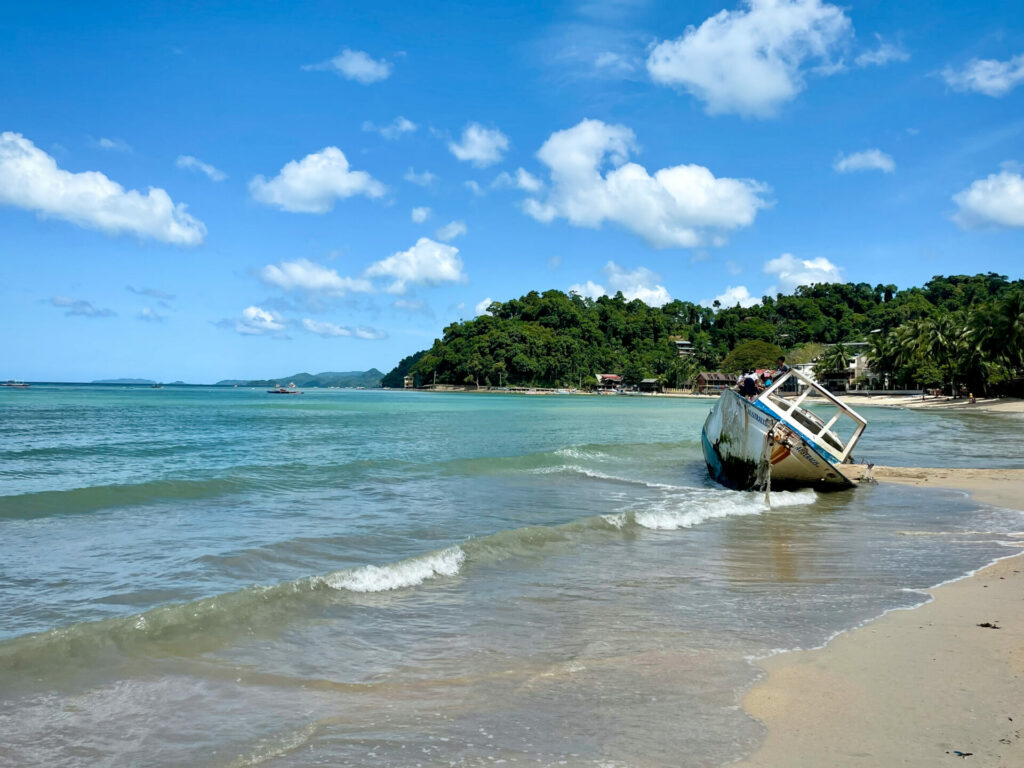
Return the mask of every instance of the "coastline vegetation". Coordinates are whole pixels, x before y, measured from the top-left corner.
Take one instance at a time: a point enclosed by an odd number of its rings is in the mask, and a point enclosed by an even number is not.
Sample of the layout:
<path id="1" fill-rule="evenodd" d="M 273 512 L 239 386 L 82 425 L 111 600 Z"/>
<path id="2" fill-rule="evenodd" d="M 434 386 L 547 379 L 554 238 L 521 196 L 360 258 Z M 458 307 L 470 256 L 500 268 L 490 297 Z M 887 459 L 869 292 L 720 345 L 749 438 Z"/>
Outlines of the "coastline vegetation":
<path id="1" fill-rule="evenodd" d="M 817 361 L 819 370 L 841 370 L 853 355 L 847 344 L 866 341 L 868 359 L 876 375 L 895 387 L 968 387 L 980 394 L 1007 380 L 1024 367 L 1024 282 L 989 273 L 931 278 L 925 285 L 901 290 L 892 284 L 836 283 L 801 286 L 791 295 L 766 296 L 755 306 L 704 306 L 677 299 L 657 308 L 618 294 L 594 299 L 556 290 L 529 293 L 517 299 L 492 303 L 484 315 L 450 324 L 432 346 L 402 360 L 382 381 L 384 387 L 402 387 L 404 375 L 412 375 L 416 383 L 541 386 L 592 386 L 598 373 L 619 373 L 628 385 L 656 376 L 667 387 L 679 386 L 700 371 L 721 369 L 728 373 L 754 367 L 769 367 L 781 352 L 796 362 Z M 692 354 L 679 356 L 677 340 L 689 341 Z"/>

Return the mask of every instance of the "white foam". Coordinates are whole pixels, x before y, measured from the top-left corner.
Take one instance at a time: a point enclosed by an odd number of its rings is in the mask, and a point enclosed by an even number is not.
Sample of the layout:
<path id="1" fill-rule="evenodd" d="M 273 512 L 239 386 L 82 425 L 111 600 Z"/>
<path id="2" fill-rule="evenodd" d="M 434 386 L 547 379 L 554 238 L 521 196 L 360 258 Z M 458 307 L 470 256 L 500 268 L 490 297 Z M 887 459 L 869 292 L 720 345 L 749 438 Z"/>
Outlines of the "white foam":
<path id="1" fill-rule="evenodd" d="M 636 524 L 654 530 L 673 530 L 692 527 L 711 519 L 759 514 L 781 507 L 792 507 L 813 504 L 817 497 L 813 489 L 800 491 L 771 493 L 771 507 L 765 504 L 763 493 L 730 493 L 724 498 L 717 496 L 705 501 L 693 498 L 674 498 L 658 504 L 653 508 L 635 512 L 634 517 Z"/>
<path id="2" fill-rule="evenodd" d="M 465 560 L 465 554 L 461 548 L 454 546 L 441 551 L 383 566 L 368 565 L 353 569 L 334 572 L 323 577 L 323 583 L 334 589 L 368 593 L 386 591 L 416 586 L 428 580 L 441 576 L 453 576 L 457 574 Z"/>
<path id="3" fill-rule="evenodd" d="M 687 487 L 647 481 L 634 478 L 627 478 L 608 474 L 575 465 L 566 464 L 558 466 L 539 468 L 530 471 L 535 474 L 572 473 L 578 474 L 595 479 L 606 480 L 612 482 L 641 486 L 653 489 L 676 491 L 685 491 L 693 489 Z"/>
<path id="4" fill-rule="evenodd" d="M 617 529 L 622 529 L 627 523 L 627 513 L 618 513 L 616 514 L 605 514 L 601 515 L 601 518 L 610 525 Z"/>

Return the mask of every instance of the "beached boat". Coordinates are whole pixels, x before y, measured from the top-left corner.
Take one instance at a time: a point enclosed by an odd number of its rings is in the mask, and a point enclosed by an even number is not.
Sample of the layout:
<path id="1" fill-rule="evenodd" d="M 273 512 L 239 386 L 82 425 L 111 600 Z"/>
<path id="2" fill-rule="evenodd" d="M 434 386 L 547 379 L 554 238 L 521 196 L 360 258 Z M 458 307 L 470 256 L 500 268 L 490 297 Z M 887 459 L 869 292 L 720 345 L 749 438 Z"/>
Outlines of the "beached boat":
<path id="1" fill-rule="evenodd" d="M 724 390 L 704 423 L 701 442 L 710 477 L 727 486 L 739 490 L 786 490 L 809 487 L 819 490 L 840 490 L 853 486 L 852 473 L 845 471 L 843 465 L 853 464 L 852 451 L 867 424 L 862 417 L 821 386 L 797 371 L 788 371 L 751 402 L 735 390 Z M 815 395 L 814 411 L 809 409 L 807 399 Z"/>

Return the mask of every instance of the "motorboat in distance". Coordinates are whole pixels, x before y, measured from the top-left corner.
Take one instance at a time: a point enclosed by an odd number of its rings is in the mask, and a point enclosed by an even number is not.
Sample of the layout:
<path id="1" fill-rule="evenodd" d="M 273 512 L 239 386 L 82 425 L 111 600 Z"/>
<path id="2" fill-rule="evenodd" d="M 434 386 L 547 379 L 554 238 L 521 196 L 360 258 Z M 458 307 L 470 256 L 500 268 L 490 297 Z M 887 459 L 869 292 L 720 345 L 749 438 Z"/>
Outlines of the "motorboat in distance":
<path id="1" fill-rule="evenodd" d="M 278 385 L 273 389 L 267 390 L 268 394 L 300 395 L 304 393 L 296 388 L 296 384 L 293 382 L 286 387 Z"/>
<path id="2" fill-rule="evenodd" d="M 701 439 L 703 452 L 711 478 L 735 490 L 790 490 L 809 487 L 822 491 L 838 490 L 853 487 L 855 474 L 846 468 L 853 464 L 852 452 L 866 425 L 865 419 L 819 384 L 791 369 L 751 401 L 733 389 L 724 390 L 704 423 Z M 812 394 L 816 396 L 813 413 L 807 401 Z"/>

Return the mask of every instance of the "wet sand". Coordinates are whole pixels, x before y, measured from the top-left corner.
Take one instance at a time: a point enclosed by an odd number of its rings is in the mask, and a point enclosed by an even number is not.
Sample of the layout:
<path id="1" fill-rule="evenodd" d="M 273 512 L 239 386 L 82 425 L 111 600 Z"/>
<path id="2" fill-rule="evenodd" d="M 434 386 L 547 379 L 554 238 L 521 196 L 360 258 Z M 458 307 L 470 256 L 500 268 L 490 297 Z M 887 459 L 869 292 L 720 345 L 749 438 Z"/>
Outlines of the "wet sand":
<path id="1" fill-rule="evenodd" d="M 934 600 L 916 609 L 892 611 L 865 626 L 840 635 L 822 649 L 781 654 L 760 662 L 767 674 L 744 698 L 744 709 L 767 725 L 767 737 L 755 755 L 736 765 L 752 768 L 791 768 L 828 766 L 933 766 L 947 764 L 1007 768 L 1024 765 L 1024 554 L 1010 555 L 964 579 L 928 591 Z M 1024 510 L 1024 470 L 941 469 L 874 467 L 873 476 L 880 481 L 958 489 L 970 492 L 980 502 Z"/>

